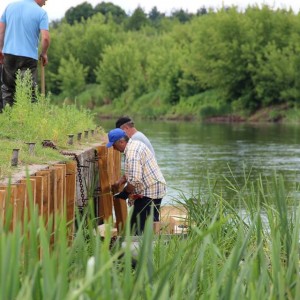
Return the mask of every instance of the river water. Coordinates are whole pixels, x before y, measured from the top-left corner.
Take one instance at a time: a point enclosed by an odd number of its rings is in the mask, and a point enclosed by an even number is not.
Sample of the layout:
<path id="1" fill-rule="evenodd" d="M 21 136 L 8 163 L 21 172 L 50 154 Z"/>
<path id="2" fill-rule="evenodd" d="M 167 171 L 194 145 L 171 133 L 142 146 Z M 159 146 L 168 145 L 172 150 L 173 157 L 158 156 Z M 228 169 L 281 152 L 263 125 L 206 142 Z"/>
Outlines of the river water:
<path id="1" fill-rule="evenodd" d="M 242 186 L 247 176 L 251 180 L 256 180 L 260 174 L 264 178 L 274 177 L 274 173 L 283 175 L 290 189 L 295 193 L 295 197 L 300 197 L 295 191 L 300 178 L 300 125 L 264 124 L 208 124 L 188 122 L 136 121 L 136 128 L 143 132 L 151 141 L 156 153 L 156 158 L 168 184 L 168 194 L 163 200 L 163 204 L 171 204 L 174 200 L 179 201 L 185 198 L 198 197 L 207 193 L 209 184 L 214 184 L 216 190 L 225 194 L 230 193 L 229 180 L 236 186 Z M 114 120 L 103 120 L 99 123 L 107 132 L 114 127 Z"/>

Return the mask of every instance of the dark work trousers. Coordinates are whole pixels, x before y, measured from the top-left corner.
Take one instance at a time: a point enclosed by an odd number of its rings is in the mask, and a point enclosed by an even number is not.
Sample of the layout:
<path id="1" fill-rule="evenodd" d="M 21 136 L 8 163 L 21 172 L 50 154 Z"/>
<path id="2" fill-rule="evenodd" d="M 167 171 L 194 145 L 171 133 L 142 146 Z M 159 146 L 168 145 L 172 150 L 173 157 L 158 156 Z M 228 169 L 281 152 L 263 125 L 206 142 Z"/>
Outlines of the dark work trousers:
<path id="1" fill-rule="evenodd" d="M 3 106 L 2 93 L 1 88 L 1 84 L 0 87 L 0 113 L 2 112 Z M 0 83 L 2 83 L 2 66 L 4 65 L 0 64 Z"/>
<path id="2" fill-rule="evenodd" d="M 4 54 L 4 59 L 2 73 L 2 86 L 1 84 L 3 108 L 7 104 L 12 106 L 14 102 L 14 97 L 16 85 L 16 74 L 19 69 L 23 75 L 28 68 L 32 72 L 32 83 L 33 84 L 32 89 L 33 89 L 32 96 L 32 102 L 36 102 L 35 89 L 37 82 L 37 65 L 38 61 L 34 59 L 26 57 L 7 54 Z"/>
<path id="3" fill-rule="evenodd" d="M 153 221 L 155 222 L 159 221 L 159 212 L 162 199 L 153 199 L 146 197 L 142 197 L 144 198 L 136 199 L 134 202 L 134 207 L 133 214 L 132 214 L 130 222 L 132 234 L 136 235 L 140 235 L 144 230 L 147 217 L 151 214 L 151 207 L 153 207 Z"/>

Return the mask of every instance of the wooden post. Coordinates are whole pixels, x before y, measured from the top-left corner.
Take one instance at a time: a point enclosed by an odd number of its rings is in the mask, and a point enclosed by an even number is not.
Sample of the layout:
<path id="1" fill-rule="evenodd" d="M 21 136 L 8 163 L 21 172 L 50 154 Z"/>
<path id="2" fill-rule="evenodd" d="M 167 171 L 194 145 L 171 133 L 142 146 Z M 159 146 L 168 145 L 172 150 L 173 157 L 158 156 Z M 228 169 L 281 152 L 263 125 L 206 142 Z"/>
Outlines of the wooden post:
<path id="1" fill-rule="evenodd" d="M 33 202 L 34 208 L 38 210 L 38 214 L 41 214 L 42 212 L 42 208 L 43 190 L 43 177 L 41 176 L 31 176 L 30 178 L 33 182 L 34 180 L 35 191 L 35 195 L 33 199 L 35 201 Z"/>
<path id="2" fill-rule="evenodd" d="M 114 182 L 120 178 L 121 176 L 121 153 L 117 151 L 114 151 L 113 154 L 113 160 L 114 164 L 113 169 L 113 175 L 114 179 L 113 180 Z"/>
<path id="3" fill-rule="evenodd" d="M 127 204 L 125 200 L 116 198 L 118 199 L 113 200 L 116 219 L 116 228 L 117 228 L 119 235 L 122 230 L 123 232 L 124 226 L 125 226 L 128 213 L 127 208 Z M 112 161 L 112 165 L 111 182 L 112 183 L 116 182 L 121 176 L 121 157 L 120 152 L 114 150 L 113 153 L 111 161 Z"/>
<path id="4" fill-rule="evenodd" d="M 114 153 L 117 151 L 112 148 L 114 147 L 111 147 L 107 149 L 107 162 L 108 174 L 108 178 L 110 186 L 115 182 L 117 177 L 115 173 L 114 166 Z"/>
<path id="5" fill-rule="evenodd" d="M 16 220 L 22 221 L 23 223 L 24 219 L 24 214 L 25 208 L 27 204 L 27 193 L 26 184 L 24 183 L 20 183 L 16 185 L 16 190 L 17 188 L 15 203 L 16 216 Z"/>
<path id="6" fill-rule="evenodd" d="M 108 148 L 105 146 L 99 146 L 101 147 L 97 147 L 98 154 L 99 160 L 98 159 L 99 169 L 99 176 L 101 192 L 99 202 L 99 206 L 98 204 L 99 210 L 98 215 L 99 219 L 103 221 L 107 221 L 111 216 L 112 218 L 112 196 L 111 192 L 110 179 L 108 165 Z"/>
<path id="7" fill-rule="evenodd" d="M 66 165 L 66 216 L 69 228 L 71 232 L 69 232 L 72 236 L 74 229 L 75 210 L 76 196 L 76 183 L 77 165 L 76 161 L 68 161 Z"/>
<path id="8" fill-rule="evenodd" d="M 57 201 L 57 195 L 56 193 L 57 189 L 56 174 L 56 170 L 51 167 L 45 171 L 41 171 L 41 175 L 44 173 L 48 180 L 48 181 L 49 182 L 45 183 L 45 180 L 43 176 L 40 176 L 41 182 L 40 188 L 39 191 L 40 201 L 38 202 L 42 205 L 41 206 L 40 214 L 45 215 L 46 212 L 47 223 L 44 224 L 52 224 L 52 229 L 54 233 L 55 227 L 55 223 L 54 218 L 56 213 L 55 209 L 55 205 Z M 47 212 L 45 209 L 44 203 L 42 200 L 44 197 L 45 189 L 45 185 L 46 183 L 47 184 L 47 188 L 48 192 L 47 195 L 48 199 L 47 204 Z M 50 241 L 52 245 L 54 241 L 54 236 L 51 236 L 51 237 Z"/>
<path id="9" fill-rule="evenodd" d="M 50 199 L 49 214 L 53 216 L 55 215 L 55 205 L 57 202 L 57 196 L 56 192 L 57 188 L 56 175 L 56 170 L 50 167 L 49 169 L 50 173 Z"/>
<path id="10" fill-rule="evenodd" d="M 43 59 L 40 60 L 41 64 L 40 62 L 41 79 L 41 95 L 42 93 L 45 97 L 45 72 L 43 63 Z"/>
<path id="11" fill-rule="evenodd" d="M 12 185 L 8 186 L 2 186 L 0 187 L 0 191 L 4 191 L 6 192 L 5 201 L 5 210 L 4 215 L 5 213 L 5 220 L 8 217 L 11 217 L 10 224 L 10 230 L 13 230 L 16 223 L 17 215 L 15 203 L 16 201 L 17 189 L 15 185 Z M 11 214 L 12 215 L 8 216 L 9 208 L 11 208 Z"/>
<path id="12" fill-rule="evenodd" d="M 64 206 L 66 195 L 66 165 L 64 164 L 57 164 L 52 167 L 55 170 L 56 174 L 56 202 L 54 208 L 55 211 L 58 212 L 63 213 L 64 211 Z"/>
<path id="13" fill-rule="evenodd" d="M 5 190 L 0 190 L 0 221 L 2 226 L 4 225 L 5 209 L 5 205 L 7 193 Z"/>
<path id="14" fill-rule="evenodd" d="M 48 222 L 49 215 L 50 209 L 50 185 L 51 187 L 50 180 L 50 170 L 43 170 L 36 172 L 37 177 L 38 176 L 42 176 L 42 197 L 41 214 L 43 215 L 46 225 Z"/>
<path id="15" fill-rule="evenodd" d="M 35 179 L 30 177 L 29 180 L 25 179 L 22 179 L 20 182 L 21 184 L 25 184 L 26 188 L 26 202 L 24 208 L 24 210 L 27 209 L 28 217 L 29 220 L 30 204 L 31 201 L 34 206 L 36 202 L 36 181 Z"/>

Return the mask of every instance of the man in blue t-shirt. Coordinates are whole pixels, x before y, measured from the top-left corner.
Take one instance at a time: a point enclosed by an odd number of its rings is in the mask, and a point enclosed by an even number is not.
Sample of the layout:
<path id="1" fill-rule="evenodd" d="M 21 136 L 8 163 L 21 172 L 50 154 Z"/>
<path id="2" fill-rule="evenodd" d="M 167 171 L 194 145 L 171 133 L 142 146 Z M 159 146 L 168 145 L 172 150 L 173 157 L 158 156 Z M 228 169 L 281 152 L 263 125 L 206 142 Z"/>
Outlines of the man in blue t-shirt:
<path id="1" fill-rule="evenodd" d="M 27 69 L 31 70 L 33 83 L 33 96 L 32 101 L 35 101 L 34 91 L 37 83 L 37 69 L 39 57 L 44 67 L 48 62 L 47 51 L 50 44 L 49 27 L 49 23 L 47 14 L 45 10 L 41 8 L 47 0 L 22 0 L 8 5 L 0 19 L 0 64 L 3 64 L 1 86 L 2 94 L 3 108 L 7 104 L 11 106 L 14 102 L 16 73 L 19 69 L 24 73 Z M 38 56 L 39 38 L 41 34 L 41 52 Z"/>

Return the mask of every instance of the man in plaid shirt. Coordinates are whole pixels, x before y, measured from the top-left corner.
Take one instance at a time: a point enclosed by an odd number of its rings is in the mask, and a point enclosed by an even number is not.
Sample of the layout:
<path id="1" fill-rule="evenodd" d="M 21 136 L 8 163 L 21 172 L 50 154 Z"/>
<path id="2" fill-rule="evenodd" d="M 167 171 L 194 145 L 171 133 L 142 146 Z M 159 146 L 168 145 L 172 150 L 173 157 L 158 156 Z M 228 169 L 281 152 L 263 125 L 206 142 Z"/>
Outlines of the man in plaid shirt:
<path id="1" fill-rule="evenodd" d="M 153 207 L 153 221 L 159 221 L 159 211 L 162 199 L 166 193 L 166 182 L 161 172 L 154 155 L 144 143 L 130 139 L 122 129 L 118 128 L 111 130 L 108 134 L 109 143 L 107 143 L 107 147 L 113 146 L 115 150 L 125 154 L 125 175 L 115 184 L 118 186 L 125 183 L 124 189 L 113 197 L 126 200 L 131 194 L 131 198 L 135 199 L 133 213 L 131 219 L 131 228 L 134 234 L 141 234 L 144 230 L 146 219 L 150 215 L 152 205 Z"/>

